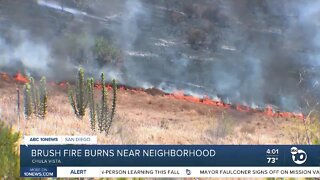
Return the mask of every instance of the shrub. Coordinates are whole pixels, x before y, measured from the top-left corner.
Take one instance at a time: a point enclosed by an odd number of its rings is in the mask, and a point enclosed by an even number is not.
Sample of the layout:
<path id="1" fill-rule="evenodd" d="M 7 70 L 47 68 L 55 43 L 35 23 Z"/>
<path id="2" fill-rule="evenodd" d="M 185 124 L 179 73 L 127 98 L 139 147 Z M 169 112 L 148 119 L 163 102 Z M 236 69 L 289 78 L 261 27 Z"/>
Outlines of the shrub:
<path id="1" fill-rule="evenodd" d="M 20 177 L 19 176 L 19 157 L 17 144 L 20 137 L 19 133 L 15 132 L 10 128 L 6 127 L 4 123 L 0 121 L 0 177 L 8 177 L 8 179 L 12 179 Z"/>
<path id="2" fill-rule="evenodd" d="M 315 110 L 314 112 L 312 109 L 304 120 L 304 125 L 305 135 L 307 139 L 306 143 L 311 144 L 320 144 L 320 123 L 319 118 L 320 114 L 319 111 Z"/>
<path id="3" fill-rule="evenodd" d="M 118 50 L 109 43 L 105 38 L 101 37 L 95 40 L 95 43 L 93 47 L 93 54 L 96 60 L 100 65 L 104 65 L 114 63 L 119 63 L 121 60 L 121 54 L 119 50 Z"/>
<path id="4" fill-rule="evenodd" d="M 217 16 L 218 18 L 218 9 L 215 7 L 208 7 L 207 9 L 203 11 L 202 16 L 203 18 L 207 19 L 212 22 L 214 22 L 218 21 Z"/>
<path id="5" fill-rule="evenodd" d="M 185 19 L 185 15 L 182 13 L 176 11 L 172 11 L 170 14 L 170 18 L 173 24 L 177 24 L 183 22 Z"/>
<path id="6" fill-rule="evenodd" d="M 228 116 L 224 110 L 221 115 L 221 119 L 220 117 L 219 120 L 218 124 L 216 128 L 216 136 L 219 137 L 224 137 L 232 133 L 233 130 L 235 125 L 234 121 L 235 120 L 231 118 L 233 117 Z"/>
<path id="7" fill-rule="evenodd" d="M 195 7 L 192 2 L 188 2 L 184 3 L 184 5 L 183 10 L 185 14 L 186 14 L 188 18 L 193 18 L 195 15 Z"/>
<path id="8" fill-rule="evenodd" d="M 318 121 L 314 120 L 316 121 L 311 122 L 310 121 L 307 125 L 309 129 L 309 133 L 311 144 L 320 144 L 320 123 L 318 119 Z"/>
<path id="9" fill-rule="evenodd" d="M 188 35 L 188 39 L 187 39 L 189 44 L 190 44 L 192 48 L 197 49 L 204 44 L 204 43 L 206 39 L 206 37 L 205 32 L 199 29 L 194 28 L 190 30 Z"/>
<path id="10" fill-rule="evenodd" d="M 308 115 L 299 126 L 297 126 L 289 131 L 291 140 L 295 144 L 320 144 L 320 125 L 319 116 L 320 116 L 319 112 L 310 111 L 310 112 Z"/>

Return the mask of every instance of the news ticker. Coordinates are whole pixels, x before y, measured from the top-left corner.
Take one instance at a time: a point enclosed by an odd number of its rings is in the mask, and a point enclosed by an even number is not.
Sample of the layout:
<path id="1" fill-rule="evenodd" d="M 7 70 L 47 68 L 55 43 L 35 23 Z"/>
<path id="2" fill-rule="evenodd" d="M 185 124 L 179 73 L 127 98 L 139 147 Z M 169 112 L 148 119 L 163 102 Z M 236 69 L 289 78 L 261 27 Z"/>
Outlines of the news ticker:
<path id="1" fill-rule="evenodd" d="M 320 177 L 320 145 L 66 145 L 20 145 L 20 177 L 128 177 Z"/>
<path id="2" fill-rule="evenodd" d="M 126 178 L 135 177 L 164 178 L 181 178 L 190 177 L 194 178 L 209 177 L 238 177 L 292 177 L 297 178 L 302 177 L 319 178 L 319 167 L 57 167 L 55 168 L 46 167 L 42 168 L 24 168 L 21 177 L 47 177 L 70 178 L 90 178 L 94 177 L 103 178 L 107 177 L 114 178 L 119 177 Z"/>

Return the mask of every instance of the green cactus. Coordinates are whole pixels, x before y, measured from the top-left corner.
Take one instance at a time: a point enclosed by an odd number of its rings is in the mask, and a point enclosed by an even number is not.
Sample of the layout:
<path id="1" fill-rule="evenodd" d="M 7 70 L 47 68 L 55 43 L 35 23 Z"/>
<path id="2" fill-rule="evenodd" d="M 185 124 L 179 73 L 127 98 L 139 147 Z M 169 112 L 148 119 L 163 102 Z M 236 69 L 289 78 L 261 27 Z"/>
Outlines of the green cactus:
<path id="1" fill-rule="evenodd" d="M 30 87 L 31 93 L 31 97 L 33 105 L 33 109 L 34 113 L 38 112 L 39 103 L 39 99 L 38 96 L 39 98 L 37 87 L 35 85 L 34 79 L 33 77 L 29 77 Z"/>
<path id="2" fill-rule="evenodd" d="M 105 83 L 105 78 L 103 73 L 101 73 L 101 83 L 102 87 L 101 94 L 101 103 L 96 105 L 97 109 L 97 118 L 99 131 L 101 132 L 105 131 L 106 134 L 108 134 L 114 117 L 116 106 L 116 93 L 117 87 L 116 82 L 114 79 L 112 84 L 113 90 L 113 98 L 112 103 L 111 110 L 109 109 L 108 100 L 108 94 Z"/>
<path id="3" fill-rule="evenodd" d="M 98 103 L 96 106 L 96 111 L 97 111 L 96 115 L 97 115 L 98 128 L 100 132 L 100 134 L 103 130 L 103 120 L 101 115 L 102 115 L 101 111 L 102 112 L 100 107 Z"/>
<path id="4" fill-rule="evenodd" d="M 78 115 L 78 112 L 75 104 L 74 95 L 73 91 L 69 83 L 67 83 L 68 91 L 68 95 L 69 101 L 73 109 L 75 114 Z"/>
<path id="5" fill-rule="evenodd" d="M 45 117 L 47 113 L 47 109 L 48 105 L 47 103 L 48 99 L 48 95 L 46 87 L 46 78 L 44 77 L 42 77 L 40 81 L 40 94 L 36 97 L 39 97 L 38 100 L 39 98 L 38 103 L 39 101 L 38 109 L 38 113 L 39 117 L 43 118 Z"/>
<path id="6" fill-rule="evenodd" d="M 94 79 L 92 78 L 88 78 L 87 81 L 88 100 L 90 112 L 90 118 L 91 128 L 94 132 L 95 131 L 96 123 L 96 114 L 95 110 L 94 93 Z"/>
<path id="7" fill-rule="evenodd" d="M 109 117 L 108 110 L 108 94 L 105 85 L 105 80 L 104 73 L 101 73 L 101 83 L 102 87 L 101 94 L 101 100 L 100 104 L 96 105 L 97 106 L 98 122 L 98 127 L 100 132 L 105 131 L 108 123 L 108 115 Z"/>
<path id="8" fill-rule="evenodd" d="M 105 130 L 106 134 L 108 134 L 110 130 L 114 117 L 116 109 L 116 103 L 117 87 L 116 82 L 113 78 L 112 84 L 113 94 L 112 105 L 111 110 L 111 114 L 109 118 L 108 117 L 108 122 L 107 122 Z M 109 115 L 109 112 L 108 113 Z"/>
<path id="9" fill-rule="evenodd" d="M 101 78 L 102 90 L 101 94 L 102 92 L 101 101 L 101 115 L 100 117 L 102 118 L 103 126 L 103 130 L 106 131 L 108 126 L 109 120 L 109 116 L 108 99 L 108 93 L 106 89 L 104 74 L 105 73 L 101 73 Z"/>
<path id="10" fill-rule="evenodd" d="M 74 111 L 78 118 L 82 119 L 85 115 L 85 111 L 88 103 L 87 98 L 87 94 L 84 77 L 84 69 L 82 68 L 80 68 L 78 73 L 78 77 L 76 87 L 75 97 L 74 99 L 74 94 L 69 84 L 68 92 L 69 100 L 71 105 L 74 110 Z"/>
<path id="11" fill-rule="evenodd" d="M 34 109 L 33 109 L 34 107 L 32 97 L 31 85 L 28 82 L 26 85 L 25 83 L 24 90 L 24 113 L 26 118 L 29 119 L 32 115 L 34 113 Z"/>
<path id="12" fill-rule="evenodd" d="M 76 93 L 77 105 L 78 113 L 80 117 L 83 117 L 85 115 L 85 111 L 87 104 L 86 100 L 86 96 L 84 76 L 84 69 L 82 68 L 79 69 L 78 80 Z"/>
<path id="13" fill-rule="evenodd" d="M 44 118 L 46 118 L 45 117 L 47 113 L 47 106 L 48 95 L 46 87 L 46 78 L 42 77 L 40 81 L 40 86 L 39 88 L 35 85 L 34 78 L 30 77 L 29 79 L 30 83 L 26 83 L 24 91 L 25 91 L 25 101 L 24 105 L 25 109 L 25 114 L 27 118 L 30 118 L 33 114 L 39 117 Z"/>
<path id="14" fill-rule="evenodd" d="M 116 106 L 116 102 L 117 90 L 117 86 L 116 81 L 114 78 L 112 82 L 113 96 L 112 106 L 111 115 L 111 122 L 113 119 L 115 114 Z"/>
<path id="15" fill-rule="evenodd" d="M 97 125 L 99 131 L 101 132 L 105 131 L 107 135 L 108 134 L 112 121 L 114 118 L 116 107 L 116 99 L 117 91 L 116 93 L 117 87 L 115 79 L 112 84 L 113 90 L 113 97 L 112 104 L 110 110 L 108 103 L 108 92 L 106 88 L 105 79 L 104 73 L 101 73 L 101 86 L 102 86 L 100 102 L 96 104 L 94 98 L 94 78 L 88 78 L 85 84 L 84 79 L 84 71 L 81 67 L 78 74 L 77 86 L 75 94 L 74 92 L 68 83 L 68 95 L 70 103 L 77 117 L 82 118 L 85 114 L 85 110 L 88 105 L 90 112 L 90 118 L 91 128 L 94 132 L 96 127 L 96 121 Z"/>

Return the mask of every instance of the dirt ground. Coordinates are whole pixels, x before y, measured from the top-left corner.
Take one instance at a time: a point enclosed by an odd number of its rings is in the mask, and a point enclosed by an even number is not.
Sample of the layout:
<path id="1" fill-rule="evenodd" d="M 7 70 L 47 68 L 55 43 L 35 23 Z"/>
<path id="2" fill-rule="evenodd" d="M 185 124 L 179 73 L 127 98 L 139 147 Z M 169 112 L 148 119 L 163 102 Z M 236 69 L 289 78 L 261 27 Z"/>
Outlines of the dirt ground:
<path id="1" fill-rule="evenodd" d="M 48 106 L 48 116 L 44 119 L 39 119 L 35 118 L 28 120 L 24 119 L 22 107 L 20 121 L 18 120 L 17 105 L 17 95 L 16 88 L 23 92 L 23 85 L 10 81 L 6 81 L 2 79 L 0 82 L 0 118 L 16 130 L 20 130 L 22 134 L 27 135 L 98 135 L 98 143 L 111 144 L 288 144 L 297 143 L 302 144 L 306 143 L 304 125 L 301 119 L 269 117 L 260 113 L 249 113 L 191 102 L 166 96 L 156 93 L 142 91 L 122 90 L 118 90 L 117 111 L 116 116 L 111 128 L 111 133 L 107 136 L 103 133 L 93 132 L 90 128 L 89 111 L 83 120 L 77 119 L 68 100 L 66 88 L 48 84 L 49 95 Z M 101 94 L 97 89 L 95 94 Z"/>

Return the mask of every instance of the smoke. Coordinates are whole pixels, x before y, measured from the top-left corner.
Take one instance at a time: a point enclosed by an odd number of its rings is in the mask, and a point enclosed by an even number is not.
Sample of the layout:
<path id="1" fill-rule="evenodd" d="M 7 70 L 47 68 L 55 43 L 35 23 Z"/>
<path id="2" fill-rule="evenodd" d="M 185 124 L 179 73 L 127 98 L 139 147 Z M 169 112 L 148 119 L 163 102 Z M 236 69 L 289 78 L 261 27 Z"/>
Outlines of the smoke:
<path id="1" fill-rule="evenodd" d="M 37 77 L 44 76 L 48 77 L 49 79 L 62 80 L 70 79 L 74 71 L 79 67 L 72 62 L 65 59 L 56 59 L 60 57 L 53 54 L 51 45 L 41 39 L 37 39 L 26 30 L 21 28 L 18 26 L 12 26 L 0 36 L 0 71 L 6 71 L 12 74 L 21 71 L 29 76 L 33 76 Z"/>
<path id="2" fill-rule="evenodd" d="M 139 24 L 144 24 L 144 25 L 149 23 L 149 12 L 142 4 L 139 0 L 132 1 L 126 1 L 124 7 L 124 12 L 121 18 L 120 26 L 112 31 L 117 35 L 120 45 L 125 53 L 124 68 L 124 73 L 123 77 L 126 84 L 136 85 L 141 86 L 145 81 L 138 76 L 143 72 L 143 67 L 140 66 L 145 63 L 137 63 L 133 58 L 149 57 L 153 55 L 149 53 L 141 52 L 141 50 L 135 51 L 136 42 L 139 37 L 144 36 L 144 32 L 140 29 Z"/>
<path id="3" fill-rule="evenodd" d="M 308 6 L 304 6 L 301 1 L 261 1 L 256 3 L 248 1 L 239 1 L 226 5 L 229 9 L 224 9 L 225 14 L 230 24 L 228 24 L 233 31 L 225 33 L 222 41 L 220 41 L 218 46 L 222 46 L 224 43 L 232 45 L 239 56 L 235 58 L 231 58 L 232 63 L 231 67 L 225 61 L 225 57 L 217 64 L 223 64 L 215 67 L 214 75 L 218 75 L 215 85 L 219 93 L 231 98 L 233 102 L 241 102 L 243 99 L 247 104 L 254 103 L 260 106 L 264 104 L 272 104 L 278 106 L 281 110 L 296 111 L 305 111 L 307 108 L 305 103 L 307 94 L 311 95 L 309 90 L 311 89 L 310 82 L 315 78 L 319 78 L 319 75 L 309 73 L 310 67 L 315 67 L 320 60 L 314 59 L 310 59 L 310 55 L 314 57 L 319 46 L 313 43 L 319 28 L 319 20 L 315 19 L 315 14 L 320 12 L 317 3 L 310 2 Z M 319 101 L 319 96 L 312 94 L 315 102 Z M 239 8 L 238 3 L 248 4 L 244 6 L 239 6 L 244 9 Z M 301 83 L 301 75 L 303 79 Z"/>
<path id="4" fill-rule="evenodd" d="M 19 70 L 19 68 L 26 68 L 23 70 L 35 72 L 42 74 L 48 70 L 47 64 L 52 60 L 50 57 L 50 51 L 44 43 L 32 41 L 27 31 L 21 30 L 18 28 L 12 27 L 7 35 L 7 39 L 0 37 L 0 67 L 2 68 Z"/>
<path id="5" fill-rule="evenodd" d="M 49 73 L 52 78 L 59 80 L 67 80 L 73 78 L 74 72 L 80 66 L 84 66 L 89 73 L 97 77 L 100 72 L 105 72 L 108 76 L 108 80 L 114 78 L 124 84 L 146 88 L 155 87 L 168 92 L 180 90 L 195 96 L 217 98 L 226 102 L 263 107 L 271 104 L 282 110 L 293 111 L 305 111 L 320 100 L 318 91 L 320 79 L 320 73 L 316 72 L 320 69 L 319 53 L 320 41 L 319 26 L 320 3 L 316 1 L 305 2 L 297 0 L 275 0 L 193 1 L 163 1 L 155 3 L 142 0 L 133 0 L 81 1 L 81 6 L 69 2 L 62 5 L 60 1 L 39 0 L 35 3 L 24 3 L 16 12 L 20 12 L 10 20 L 13 25 L 9 38 L 1 34 L 0 39 L 0 66 L 4 69 L 16 70 L 22 67 L 31 73 Z M 107 38 L 116 47 L 120 49 L 123 55 L 123 61 L 121 65 L 112 65 L 103 66 L 95 61 L 91 51 L 94 44 L 94 39 L 101 35 Z M 8 32 L 8 28 L 0 25 L 1 29 Z M 5 11 L 9 18 L 13 15 Z M 34 23 L 40 26 L 35 28 Z"/>
<path id="6" fill-rule="evenodd" d="M 190 92 L 202 95 L 217 96 L 223 100 L 253 106 L 257 105 L 262 107 L 268 104 L 272 104 L 283 110 L 294 111 L 305 111 L 306 107 L 306 96 L 310 95 L 310 82 L 315 83 L 320 75 L 310 75 L 308 71 L 303 71 L 319 64 L 318 55 L 315 51 L 319 48 L 317 36 L 319 20 L 312 18 L 320 12 L 317 3 L 309 2 L 306 6 L 300 1 L 291 2 L 285 1 L 247 1 L 212 2 L 211 5 L 219 7 L 216 13 L 221 20 L 216 20 L 212 31 L 206 33 L 207 43 L 214 46 L 205 45 L 197 51 L 185 47 L 181 38 L 175 37 L 168 32 L 164 35 L 157 30 L 159 40 L 173 42 L 170 46 L 152 49 L 144 47 L 151 52 L 157 52 L 158 58 L 148 58 L 136 60 L 134 70 L 140 73 L 134 73 L 133 78 L 149 82 L 155 86 L 166 91 L 173 91 L 177 89 L 182 89 L 186 92 Z M 188 26 L 179 23 L 180 28 L 194 28 L 195 24 Z M 177 28 L 166 24 L 160 29 Z M 162 22 L 153 17 L 153 25 Z M 193 84 L 204 88 L 195 88 L 188 85 Z M 320 96 L 311 95 L 317 101 Z M 144 37 L 138 37 L 148 43 Z M 156 41 L 154 45 L 160 44 Z M 158 36 L 154 34 L 153 38 Z"/>

